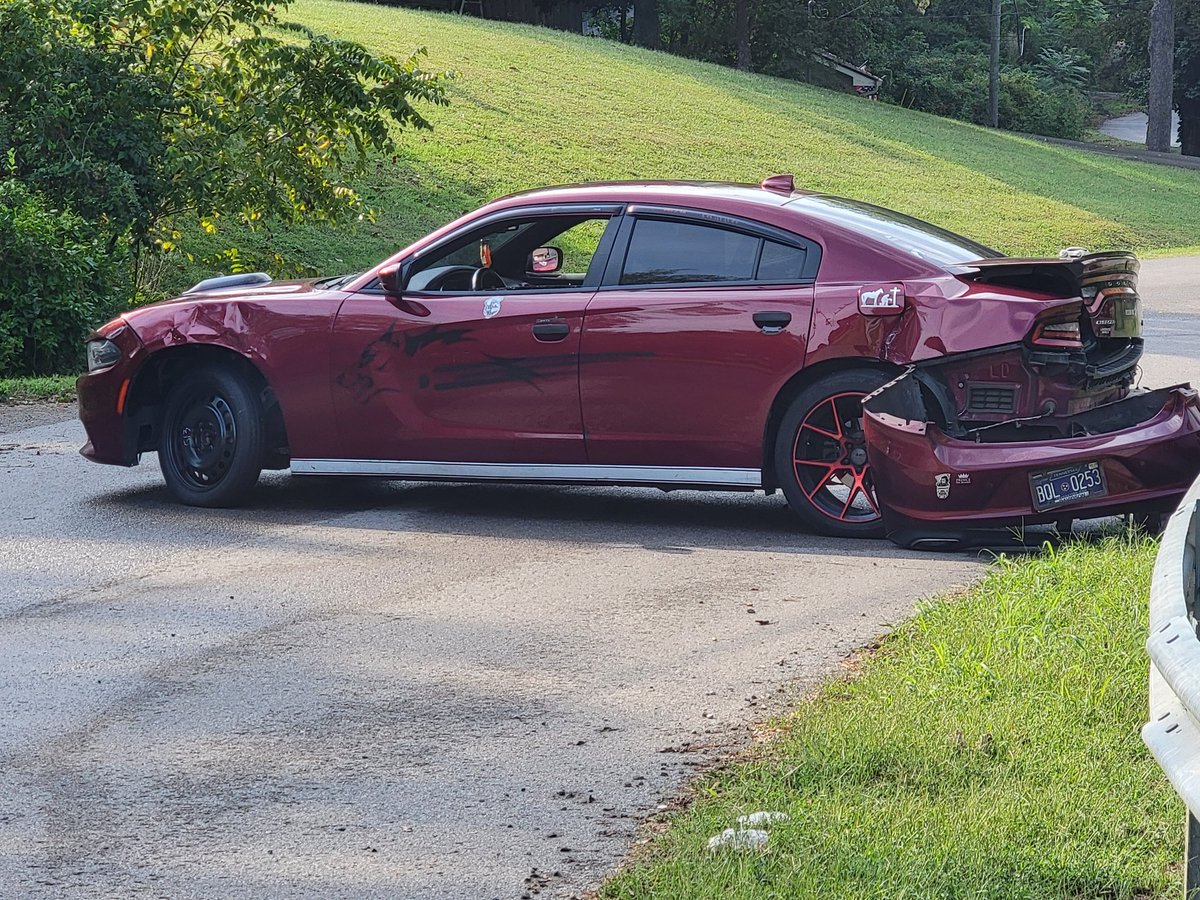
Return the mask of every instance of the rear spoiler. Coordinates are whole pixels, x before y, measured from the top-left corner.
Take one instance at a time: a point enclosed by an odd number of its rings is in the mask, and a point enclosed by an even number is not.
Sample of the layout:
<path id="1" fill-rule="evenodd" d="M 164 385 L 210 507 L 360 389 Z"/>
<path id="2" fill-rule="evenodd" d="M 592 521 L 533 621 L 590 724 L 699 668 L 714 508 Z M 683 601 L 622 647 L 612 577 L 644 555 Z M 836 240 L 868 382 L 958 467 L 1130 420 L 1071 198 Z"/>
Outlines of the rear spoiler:
<path id="1" fill-rule="evenodd" d="M 975 260 L 947 267 L 948 271 L 966 280 L 988 284 L 995 284 L 1072 297 L 1082 296 L 1086 287 L 1105 284 L 1116 284 L 1136 290 L 1140 264 L 1135 254 L 1129 251 L 1108 251 L 1069 258 L 1009 258 L 1005 257 Z"/>

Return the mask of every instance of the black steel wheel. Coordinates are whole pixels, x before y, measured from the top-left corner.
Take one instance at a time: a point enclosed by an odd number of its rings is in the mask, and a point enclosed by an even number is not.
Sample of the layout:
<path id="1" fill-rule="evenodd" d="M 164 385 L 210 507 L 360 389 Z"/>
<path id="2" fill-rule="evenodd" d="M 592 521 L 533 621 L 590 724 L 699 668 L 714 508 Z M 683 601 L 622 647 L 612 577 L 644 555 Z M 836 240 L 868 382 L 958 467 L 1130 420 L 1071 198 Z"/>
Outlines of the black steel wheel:
<path id="1" fill-rule="evenodd" d="M 258 479 L 264 461 L 265 433 L 261 400 L 255 386 L 243 375 L 230 367 L 205 364 L 185 374 L 169 390 L 160 427 L 159 442 L 159 462 L 168 487 L 178 500 L 187 505 L 221 507 L 239 504 Z"/>

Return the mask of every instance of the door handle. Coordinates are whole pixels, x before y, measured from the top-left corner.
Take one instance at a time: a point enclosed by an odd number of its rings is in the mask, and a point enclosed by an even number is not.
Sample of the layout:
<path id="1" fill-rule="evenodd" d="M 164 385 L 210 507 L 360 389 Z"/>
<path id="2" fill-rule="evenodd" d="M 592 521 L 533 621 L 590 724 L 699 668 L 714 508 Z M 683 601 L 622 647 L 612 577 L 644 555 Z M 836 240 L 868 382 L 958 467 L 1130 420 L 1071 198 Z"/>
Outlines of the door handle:
<path id="1" fill-rule="evenodd" d="M 773 334 L 781 332 L 790 322 L 792 317 L 790 313 L 782 311 L 762 311 L 753 314 L 753 321 L 764 333 Z"/>
<path id="2" fill-rule="evenodd" d="M 539 321 L 533 325 L 532 330 L 535 339 L 544 342 L 555 342 L 563 340 L 570 334 L 571 328 L 567 322 L 550 320 L 551 321 Z"/>

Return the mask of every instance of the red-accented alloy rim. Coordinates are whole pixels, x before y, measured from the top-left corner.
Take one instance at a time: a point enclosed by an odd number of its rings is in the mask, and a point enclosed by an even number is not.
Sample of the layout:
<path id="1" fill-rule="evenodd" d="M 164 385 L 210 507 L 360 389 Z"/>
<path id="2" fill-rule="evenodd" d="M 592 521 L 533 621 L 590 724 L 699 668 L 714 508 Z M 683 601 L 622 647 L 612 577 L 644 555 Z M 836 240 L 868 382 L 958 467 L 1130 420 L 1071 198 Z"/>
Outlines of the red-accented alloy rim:
<path id="1" fill-rule="evenodd" d="M 861 407 L 865 392 L 843 392 L 820 401 L 806 414 L 797 432 L 793 450 L 794 472 L 797 483 L 812 506 L 833 520 L 844 523 L 869 524 L 879 521 L 880 515 L 875 498 L 871 467 L 867 461 Z"/>

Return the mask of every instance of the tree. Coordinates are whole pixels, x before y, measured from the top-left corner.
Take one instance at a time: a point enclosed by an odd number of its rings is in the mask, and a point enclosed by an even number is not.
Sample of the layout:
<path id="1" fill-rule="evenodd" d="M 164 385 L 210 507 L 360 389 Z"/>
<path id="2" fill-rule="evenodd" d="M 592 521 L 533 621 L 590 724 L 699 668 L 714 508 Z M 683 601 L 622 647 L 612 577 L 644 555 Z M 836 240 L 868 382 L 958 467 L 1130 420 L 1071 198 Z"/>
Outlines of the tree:
<path id="1" fill-rule="evenodd" d="M 1173 0 L 1154 0 L 1151 15 L 1151 27 L 1149 45 L 1149 80 L 1147 148 L 1151 150 L 1164 151 L 1169 150 L 1171 143 L 1171 114 L 1173 102 L 1174 37 L 1174 13 Z"/>
<path id="2" fill-rule="evenodd" d="M 651 49 L 658 49 L 661 41 L 658 0 L 634 0 L 633 42 L 641 46 Z"/>
<path id="3" fill-rule="evenodd" d="M 1175 101 L 1180 117 L 1179 135 L 1182 154 L 1190 156 L 1200 156 L 1200 11 L 1194 3 L 1184 7 L 1176 23 L 1177 41 L 1175 51 L 1176 69 L 1174 87 Z"/>
<path id="4" fill-rule="evenodd" d="M 346 180 L 363 169 L 370 154 L 391 154 L 396 148 L 395 129 L 429 127 L 416 105 L 445 103 L 443 76 L 422 71 L 417 53 L 404 59 L 372 54 L 359 44 L 327 37 L 278 19 L 276 6 L 262 0 L 128 0 L 119 4 L 96 0 L 7 0 L 0 9 L 0 152 L 10 152 L 16 177 L 63 203 L 108 234 L 112 247 L 126 241 L 136 262 L 145 250 L 175 250 L 182 232 L 197 227 L 214 234 L 226 220 L 254 227 L 268 221 L 293 223 L 305 218 L 346 223 L 371 214 Z"/>
<path id="5" fill-rule="evenodd" d="M 736 54 L 736 68 L 742 71 L 751 71 L 751 52 L 752 0 L 735 0 L 735 32 Z"/>
<path id="6" fill-rule="evenodd" d="M 1082 88 L 1088 80 L 1089 70 L 1081 53 L 1075 48 L 1067 47 L 1060 50 L 1048 47 L 1042 49 L 1038 56 L 1038 61 L 1033 68 L 1048 84 L 1055 85 L 1059 84 Z"/>

